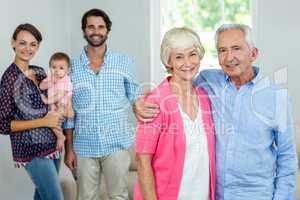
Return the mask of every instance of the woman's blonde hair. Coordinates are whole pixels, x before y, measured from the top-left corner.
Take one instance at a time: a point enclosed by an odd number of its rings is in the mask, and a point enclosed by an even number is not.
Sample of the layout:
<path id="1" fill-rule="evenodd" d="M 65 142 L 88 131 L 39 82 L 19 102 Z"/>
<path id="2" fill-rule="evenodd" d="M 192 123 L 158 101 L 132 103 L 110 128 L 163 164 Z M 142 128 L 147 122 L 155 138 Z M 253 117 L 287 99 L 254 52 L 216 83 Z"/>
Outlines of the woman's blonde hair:
<path id="1" fill-rule="evenodd" d="M 169 64 L 169 62 L 171 50 L 176 48 L 183 49 L 194 47 L 196 48 L 199 54 L 200 58 L 201 59 L 202 59 L 205 53 L 205 51 L 202 45 L 199 37 L 197 33 L 190 29 L 185 27 L 180 27 L 182 28 L 173 28 L 166 32 L 164 36 L 161 44 L 160 57 L 162 62 L 167 69 L 167 70 L 170 74 L 171 70 Z"/>

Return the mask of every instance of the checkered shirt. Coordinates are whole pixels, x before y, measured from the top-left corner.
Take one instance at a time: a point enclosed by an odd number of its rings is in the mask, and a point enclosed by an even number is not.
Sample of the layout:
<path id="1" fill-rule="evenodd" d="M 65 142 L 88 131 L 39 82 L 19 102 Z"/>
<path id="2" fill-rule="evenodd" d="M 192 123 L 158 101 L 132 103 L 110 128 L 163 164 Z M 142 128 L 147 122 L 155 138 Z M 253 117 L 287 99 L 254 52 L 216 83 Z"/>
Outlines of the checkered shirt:
<path id="1" fill-rule="evenodd" d="M 133 75 L 133 70 L 135 67 L 133 59 L 123 54 L 107 49 L 104 56 L 104 61 L 98 74 L 93 71 L 90 67 L 86 51 L 86 48 L 84 48 L 79 58 L 72 60 L 71 67 L 71 71 L 70 75 L 73 86 L 73 94 L 72 101 L 75 114 L 74 119 L 68 119 L 64 124 L 64 128 L 74 128 L 73 136 L 74 148 L 77 155 L 84 157 L 99 157 L 110 154 L 114 152 L 126 149 L 133 144 L 135 127 L 129 121 L 129 109 L 131 105 L 137 98 L 141 94 L 141 90 Z"/>

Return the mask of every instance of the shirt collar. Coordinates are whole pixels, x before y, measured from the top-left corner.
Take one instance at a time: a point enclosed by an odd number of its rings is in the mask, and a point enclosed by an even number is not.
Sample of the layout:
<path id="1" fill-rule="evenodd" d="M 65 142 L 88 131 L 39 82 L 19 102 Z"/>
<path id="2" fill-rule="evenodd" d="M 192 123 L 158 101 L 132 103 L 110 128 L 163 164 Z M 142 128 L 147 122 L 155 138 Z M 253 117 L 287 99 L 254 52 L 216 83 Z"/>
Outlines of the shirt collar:
<path id="1" fill-rule="evenodd" d="M 261 79 L 262 78 L 262 74 L 259 68 L 255 66 L 253 66 L 253 68 L 255 76 L 250 82 L 254 83 L 252 84 L 257 84 Z"/>
<path id="2" fill-rule="evenodd" d="M 90 62 L 88 58 L 87 51 L 87 46 L 84 46 L 84 47 L 81 52 L 80 57 L 81 63 L 85 65 L 85 66 L 89 66 Z M 105 64 L 108 56 L 111 54 L 111 50 L 106 46 L 106 51 L 105 49 L 103 64 Z"/>
<path id="3" fill-rule="evenodd" d="M 245 84 L 253 84 L 253 85 L 257 84 L 257 83 L 262 77 L 262 75 L 259 68 L 256 66 L 252 66 L 254 73 L 254 78 Z M 230 78 L 229 76 L 225 74 L 225 81 L 227 84 L 231 83 Z"/>

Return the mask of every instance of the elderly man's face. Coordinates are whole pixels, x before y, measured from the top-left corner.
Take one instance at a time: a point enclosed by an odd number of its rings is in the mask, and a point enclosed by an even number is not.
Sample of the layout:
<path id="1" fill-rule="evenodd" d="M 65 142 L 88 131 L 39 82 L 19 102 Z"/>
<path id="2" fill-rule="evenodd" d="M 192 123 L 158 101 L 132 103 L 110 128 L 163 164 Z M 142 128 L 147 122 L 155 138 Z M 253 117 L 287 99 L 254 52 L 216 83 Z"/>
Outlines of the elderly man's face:
<path id="1" fill-rule="evenodd" d="M 219 65 L 220 64 L 225 74 L 227 74 L 232 80 L 237 79 L 242 82 L 243 80 L 247 81 L 252 78 L 253 74 L 252 63 L 257 57 L 257 48 L 251 48 L 246 42 L 244 33 L 240 30 L 236 29 L 231 29 L 233 30 L 228 30 L 223 32 L 219 35 L 218 46 L 217 48 L 218 52 Z"/>

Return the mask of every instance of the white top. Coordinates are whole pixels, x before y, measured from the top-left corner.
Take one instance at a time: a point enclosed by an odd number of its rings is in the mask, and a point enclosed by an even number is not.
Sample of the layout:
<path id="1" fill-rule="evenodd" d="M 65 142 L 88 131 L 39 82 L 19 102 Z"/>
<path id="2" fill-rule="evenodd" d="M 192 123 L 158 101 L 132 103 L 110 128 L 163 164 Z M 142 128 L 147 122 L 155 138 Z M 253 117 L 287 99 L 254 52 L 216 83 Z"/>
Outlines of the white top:
<path id="1" fill-rule="evenodd" d="M 184 125 L 184 129 L 186 140 L 186 149 L 184 165 L 183 174 L 179 193 L 178 200 L 209 200 L 209 174 L 210 176 L 209 167 L 209 158 L 207 141 L 207 137 L 205 133 L 200 106 L 199 105 L 197 116 L 195 120 L 196 121 L 192 121 L 187 114 L 183 112 L 179 104 L 179 107 Z"/>

